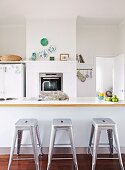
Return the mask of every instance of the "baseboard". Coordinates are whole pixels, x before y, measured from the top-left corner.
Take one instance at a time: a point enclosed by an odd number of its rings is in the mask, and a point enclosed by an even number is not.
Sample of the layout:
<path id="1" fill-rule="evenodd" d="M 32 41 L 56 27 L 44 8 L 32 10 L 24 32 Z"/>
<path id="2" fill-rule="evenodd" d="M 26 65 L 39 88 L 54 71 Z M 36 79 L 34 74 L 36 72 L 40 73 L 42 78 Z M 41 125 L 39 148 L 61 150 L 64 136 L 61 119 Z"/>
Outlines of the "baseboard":
<path id="1" fill-rule="evenodd" d="M 68 148 L 62 148 L 58 147 L 57 149 L 57 147 L 55 148 L 54 149 L 53 153 L 58 154 L 56 153 L 61 154 L 71 154 L 71 149 L 67 147 Z M 10 147 L 0 147 L 0 155 L 6 155 L 10 154 Z M 32 148 L 30 147 L 21 147 L 21 154 L 32 154 Z M 87 147 L 76 147 L 76 153 L 79 154 L 87 154 Z M 108 154 L 109 152 L 109 148 L 105 147 L 101 147 L 98 149 L 98 153 L 101 154 Z M 45 154 L 49 154 L 48 153 L 49 148 L 48 147 L 44 147 L 43 149 L 43 153 Z M 124 155 L 125 151 L 125 147 L 121 147 L 121 153 L 123 153 Z"/>

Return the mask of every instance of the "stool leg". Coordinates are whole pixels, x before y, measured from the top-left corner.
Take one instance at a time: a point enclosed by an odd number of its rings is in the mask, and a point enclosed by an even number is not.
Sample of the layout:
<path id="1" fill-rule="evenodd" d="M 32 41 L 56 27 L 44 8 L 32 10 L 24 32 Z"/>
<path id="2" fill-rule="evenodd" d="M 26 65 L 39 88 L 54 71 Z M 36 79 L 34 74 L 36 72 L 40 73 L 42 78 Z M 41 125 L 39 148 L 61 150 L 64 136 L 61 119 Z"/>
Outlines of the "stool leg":
<path id="1" fill-rule="evenodd" d="M 109 143 L 110 149 L 109 147 L 110 151 L 110 154 L 113 155 L 113 140 L 112 129 L 108 129 L 107 131 Z"/>
<path id="2" fill-rule="evenodd" d="M 21 154 L 20 153 L 20 149 L 21 145 L 22 135 L 23 131 L 22 130 L 18 130 L 18 134 L 17 145 L 17 155 Z"/>
<path id="3" fill-rule="evenodd" d="M 119 161 L 121 168 L 121 170 L 124 170 L 124 168 L 121 155 L 120 147 L 118 135 L 117 129 L 116 124 L 113 131 L 114 131 L 114 137 L 115 141 L 118 154 Z"/>
<path id="4" fill-rule="evenodd" d="M 73 130 L 71 126 L 69 129 L 69 134 L 71 146 L 73 155 L 73 159 L 75 166 L 76 170 L 78 170 L 78 166 L 77 162 L 76 151 L 74 143 Z"/>
<path id="5" fill-rule="evenodd" d="M 54 145 L 56 133 L 56 129 L 52 126 L 51 134 L 50 141 L 49 152 L 48 157 L 48 161 L 47 170 L 49 170 L 52 158 L 52 153 Z"/>
<path id="6" fill-rule="evenodd" d="M 97 149 L 99 142 L 101 131 L 99 128 L 95 127 L 95 131 L 94 142 L 93 151 L 92 164 L 92 170 L 95 170 L 96 163 L 97 155 Z"/>
<path id="7" fill-rule="evenodd" d="M 31 140 L 34 154 L 34 158 L 35 162 L 36 170 L 40 170 L 39 162 L 39 158 L 37 150 L 37 145 L 36 136 L 35 132 L 36 132 L 34 127 L 31 127 L 30 130 Z"/>
<path id="8" fill-rule="evenodd" d="M 8 168 L 8 170 L 10 170 L 11 165 L 13 158 L 14 151 L 17 137 L 17 129 L 15 129 L 14 136 L 11 149 L 9 161 Z"/>
<path id="9" fill-rule="evenodd" d="M 40 150 L 41 151 L 41 155 L 43 155 L 42 148 L 41 138 L 40 137 L 39 128 L 40 127 L 36 126 L 36 130 L 37 138 Z"/>
<path id="10" fill-rule="evenodd" d="M 92 142 L 94 132 L 94 128 L 93 124 L 92 124 L 90 137 L 88 150 L 88 155 L 90 153 Z"/>

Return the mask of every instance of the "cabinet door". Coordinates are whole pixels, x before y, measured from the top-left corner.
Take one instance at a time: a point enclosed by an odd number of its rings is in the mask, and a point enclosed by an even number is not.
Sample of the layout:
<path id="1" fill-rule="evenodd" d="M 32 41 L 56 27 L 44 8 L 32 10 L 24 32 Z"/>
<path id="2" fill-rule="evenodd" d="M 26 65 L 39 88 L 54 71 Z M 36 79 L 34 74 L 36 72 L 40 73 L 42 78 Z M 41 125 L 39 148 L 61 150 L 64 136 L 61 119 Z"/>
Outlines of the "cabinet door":
<path id="1" fill-rule="evenodd" d="M 117 95 L 120 100 L 124 100 L 125 98 L 125 92 L 124 94 L 125 86 L 125 68 L 124 70 L 125 64 L 125 57 L 123 53 L 122 55 L 116 56 L 114 59 L 114 73 L 113 88 L 113 93 Z"/>
<path id="2" fill-rule="evenodd" d="M 21 66 L 22 65 L 12 64 L 10 65 L 6 65 L 5 70 L 5 97 L 7 98 L 9 97 L 14 98 L 18 98 L 23 97 L 23 74 L 22 76 L 23 72 Z"/>
<path id="3" fill-rule="evenodd" d="M 0 66 L 0 98 L 4 98 L 5 97 L 4 94 L 4 67 L 1 63 Z"/>

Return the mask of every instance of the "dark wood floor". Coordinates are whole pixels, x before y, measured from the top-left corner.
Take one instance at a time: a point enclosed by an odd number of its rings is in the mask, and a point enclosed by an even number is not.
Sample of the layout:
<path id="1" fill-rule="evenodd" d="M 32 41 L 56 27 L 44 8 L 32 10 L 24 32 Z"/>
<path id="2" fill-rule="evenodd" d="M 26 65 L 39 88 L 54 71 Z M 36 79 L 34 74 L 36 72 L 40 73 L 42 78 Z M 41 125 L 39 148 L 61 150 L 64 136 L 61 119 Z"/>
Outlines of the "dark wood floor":
<path id="1" fill-rule="evenodd" d="M 97 160 L 97 163 L 96 170 L 120 170 L 120 168 L 118 160 Z M 73 165 L 72 160 L 53 160 L 51 166 L 50 170 L 74 170 L 74 169 Z M 34 160 L 28 160 L 24 161 L 13 161 L 12 165 L 11 170 L 35 170 Z M 91 170 L 91 156 L 89 155 L 77 155 L 79 170 Z M 5 155 L 7 156 L 0 156 L 0 170 L 7 170 L 8 162 L 8 158 L 9 156 Z M 41 162 L 41 170 L 46 170 L 47 164 L 47 155 L 44 155 Z M 122 155 L 124 164 L 125 166 L 125 155 Z M 63 156 L 65 156 L 64 154 Z"/>

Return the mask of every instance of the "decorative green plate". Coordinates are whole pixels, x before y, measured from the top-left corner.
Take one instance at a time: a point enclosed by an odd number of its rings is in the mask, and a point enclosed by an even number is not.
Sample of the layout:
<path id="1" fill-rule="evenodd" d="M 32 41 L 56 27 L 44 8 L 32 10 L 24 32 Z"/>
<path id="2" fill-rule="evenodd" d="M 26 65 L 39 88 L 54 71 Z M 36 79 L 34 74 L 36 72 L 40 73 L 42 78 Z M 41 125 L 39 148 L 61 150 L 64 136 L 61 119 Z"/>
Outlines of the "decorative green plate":
<path id="1" fill-rule="evenodd" d="M 48 44 L 48 40 L 46 38 L 42 38 L 40 42 L 42 46 L 47 46 Z"/>

